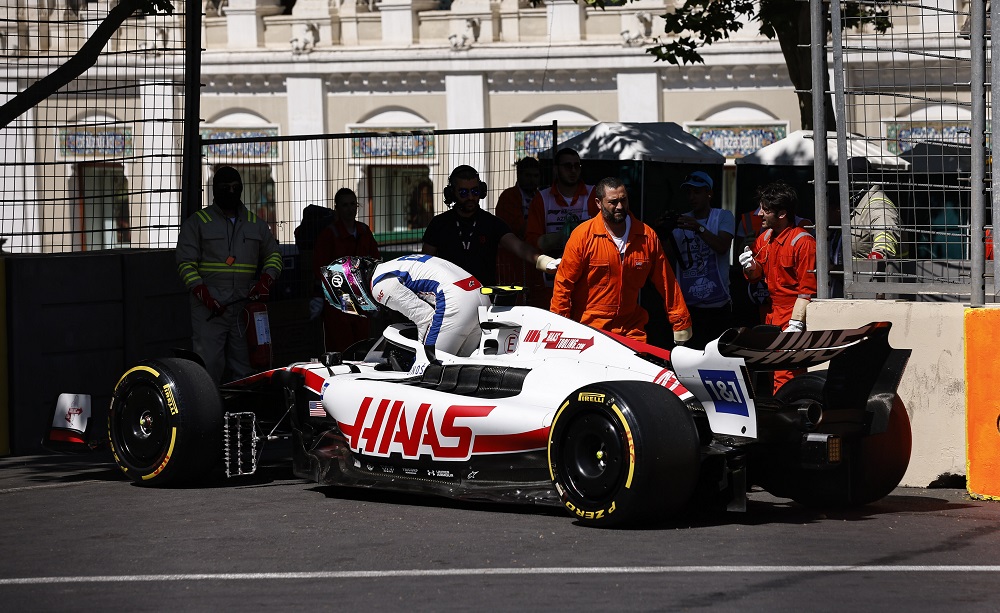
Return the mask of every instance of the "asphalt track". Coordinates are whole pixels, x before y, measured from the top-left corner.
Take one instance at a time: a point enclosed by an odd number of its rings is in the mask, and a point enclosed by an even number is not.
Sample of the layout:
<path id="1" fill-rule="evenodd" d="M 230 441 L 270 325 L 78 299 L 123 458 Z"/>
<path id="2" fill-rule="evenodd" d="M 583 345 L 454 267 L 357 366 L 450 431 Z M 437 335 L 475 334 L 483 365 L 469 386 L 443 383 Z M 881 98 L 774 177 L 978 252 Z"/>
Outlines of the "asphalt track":
<path id="1" fill-rule="evenodd" d="M 964 490 L 901 488 L 882 501 L 858 511 L 821 513 L 753 491 L 747 513 L 709 513 L 642 530 L 599 530 L 582 527 L 561 510 L 457 503 L 444 500 L 320 486 L 294 478 L 284 462 L 271 458 L 255 476 L 194 489 L 147 489 L 126 482 L 104 453 L 87 456 L 0 457 L 0 609 L 7 611 L 276 611 L 297 610 L 454 611 L 616 610 L 727 611 L 1000 611 L 1000 503 L 971 500 Z"/>

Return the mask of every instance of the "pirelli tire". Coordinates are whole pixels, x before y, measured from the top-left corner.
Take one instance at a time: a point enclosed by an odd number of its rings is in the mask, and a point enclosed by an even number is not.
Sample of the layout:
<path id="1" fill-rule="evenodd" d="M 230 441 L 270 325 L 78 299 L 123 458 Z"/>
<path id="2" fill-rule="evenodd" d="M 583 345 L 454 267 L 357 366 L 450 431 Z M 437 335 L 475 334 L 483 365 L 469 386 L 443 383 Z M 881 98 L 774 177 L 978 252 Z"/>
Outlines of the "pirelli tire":
<path id="1" fill-rule="evenodd" d="M 803 505 L 819 508 L 846 508 L 863 506 L 879 500 L 890 494 L 901 482 L 907 469 L 911 453 L 912 441 L 911 425 L 903 402 L 896 393 L 893 400 L 886 431 L 861 437 L 844 439 L 842 453 L 844 460 L 840 466 L 829 470 L 805 470 L 799 467 L 787 468 L 784 472 L 790 480 L 791 487 L 787 496 Z M 822 402 L 826 373 L 806 373 L 787 382 L 775 395 L 776 399 L 789 404 L 802 399 Z M 821 423 L 818 432 L 824 429 Z"/>
<path id="2" fill-rule="evenodd" d="M 699 436 L 689 409 L 673 394 L 661 386 L 646 382 L 623 381 L 592 384 L 579 389 L 563 402 L 553 419 L 548 442 L 548 456 L 551 479 L 566 509 L 581 522 L 595 526 L 617 526 L 665 519 L 685 506 L 690 500 L 698 480 L 700 460 Z"/>
<path id="3" fill-rule="evenodd" d="M 215 383 L 203 367 L 192 361 L 174 358 L 145 361 L 127 371 L 115 386 L 108 418 L 109 437 L 116 463 L 129 479 L 138 484 L 153 486 L 182 485 L 200 480 L 219 464 L 222 448 L 223 411 L 221 398 Z"/>

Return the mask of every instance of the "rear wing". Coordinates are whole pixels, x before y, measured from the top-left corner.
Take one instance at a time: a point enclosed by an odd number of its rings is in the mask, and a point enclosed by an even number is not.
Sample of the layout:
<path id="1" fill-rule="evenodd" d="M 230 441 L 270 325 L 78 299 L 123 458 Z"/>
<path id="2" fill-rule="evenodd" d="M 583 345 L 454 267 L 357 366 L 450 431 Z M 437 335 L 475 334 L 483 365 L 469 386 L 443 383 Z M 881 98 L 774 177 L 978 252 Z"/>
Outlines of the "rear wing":
<path id="1" fill-rule="evenodd" d="M 787 333 L 771 326 L 734 329 L 729 330 L 720 337 L 718 347 L 722 356 L 743 358 L 749 368 L 759 370 L 794 369 L 808 368 L 829 362 L 827 378 L 823 393 L 825 406 L 864 407 L 872 414 L 871 427 L 873 433 L 884 430 L 896 391 L 911 353 L 911 349 L 893 349 L 887 341 L 892 322 L 873 322 L 858 328 L 847 330 L 823 330 Z"/>

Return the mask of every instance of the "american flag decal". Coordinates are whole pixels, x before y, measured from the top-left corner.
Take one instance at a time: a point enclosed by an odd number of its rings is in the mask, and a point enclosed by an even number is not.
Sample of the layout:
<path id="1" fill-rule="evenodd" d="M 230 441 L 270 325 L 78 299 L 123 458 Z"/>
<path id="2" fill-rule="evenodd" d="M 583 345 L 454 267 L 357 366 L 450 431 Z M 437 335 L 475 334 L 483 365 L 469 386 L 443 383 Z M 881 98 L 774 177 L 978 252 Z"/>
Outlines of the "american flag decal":
<path id="1" fill-rule="evenodd" d="M 309 401 L 309 417 L 325 417 L 326 413 L 324 409 L 321 401 Z"/>

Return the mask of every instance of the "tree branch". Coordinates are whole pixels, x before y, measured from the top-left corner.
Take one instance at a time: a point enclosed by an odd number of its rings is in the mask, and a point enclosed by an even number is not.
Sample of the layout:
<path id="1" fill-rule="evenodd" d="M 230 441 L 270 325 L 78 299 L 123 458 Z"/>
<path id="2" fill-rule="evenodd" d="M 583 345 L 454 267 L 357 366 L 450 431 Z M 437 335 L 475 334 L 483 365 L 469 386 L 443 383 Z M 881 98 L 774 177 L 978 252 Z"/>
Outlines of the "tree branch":
<path id="1" fill-rule="evenodd" d="M 36 106 L 91 68 L 98 60 L 103 49 L 114 34 L 128 18 L 137 12 L 149 15 L 161 12 L 172 14 L 174 6 L 167 0 L 122 0 L 110 10 L 107 16 L 96 29 L 94 33 L 72 57 L 48 75 L 40 79 L 18 94 L 0 108 L 0 129 L 5 127 L 30 109 Z"/>

